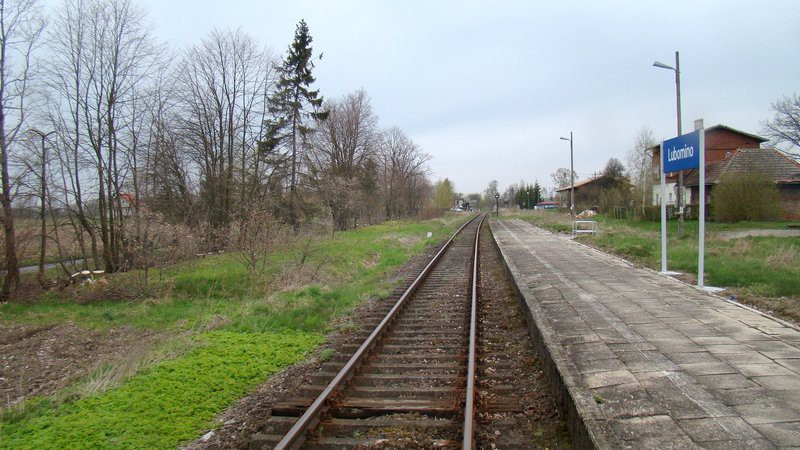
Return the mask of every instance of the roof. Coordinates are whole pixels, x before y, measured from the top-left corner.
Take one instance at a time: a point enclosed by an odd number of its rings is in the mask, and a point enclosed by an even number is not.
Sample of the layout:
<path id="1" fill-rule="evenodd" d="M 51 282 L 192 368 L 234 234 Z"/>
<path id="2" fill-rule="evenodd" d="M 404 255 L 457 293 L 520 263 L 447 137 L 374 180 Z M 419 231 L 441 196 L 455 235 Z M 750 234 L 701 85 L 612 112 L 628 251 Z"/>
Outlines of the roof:
<path id="1" fill-rule="evenodd" d="M 725 125 L 719 124 L 705 129 L 706 132 L 716 130 L 723 130 L 728 131 L 749 137 L 754 139 L 760 142 L 765 142 L 769 140 L 765 138 L 754 134 L 741 131 Z"/>
<path id="2" fill-rule="evenodd" d="M 593 177 L 595 178 L 591 178 L 584 180 L 574 182 L 574 187 L 576 188 L 589 184 L 594 181 L 602 177 Z M 563 187 L 556 190 L 556 192 L 561 192 L 570 190 L 573 186 L 572 185 L 568 185 L 568 186 Z"/>
<path id="3" fill-rule="evenodd" d="M 800 164 L 778 150 L 770 148 L 751 148 L 747 149 L 738 149 L 729 157 L 721 161 L 707 164 L 706 169 L 706 185 L 718 184 L 721 175 L 725 173 L 750 173 L 755 172 L 767 174 L 774 179 L 776 183 L 784 184 L 791 183 L 800 183 Z M 684 183 L 687 186 L 699 186 L 698 171 L 694 169 L 686 172 Z"/>
<path id="4" fill-rule="evenodd" d="M 579 188 L 591 184 L 595 182 L 606 181 L 611 180 L 611 182 L 621 182 L 630 183 L 629 178 L 625 176 L 612 178 L 604 175 L 600 175 L 595 177 L 580 181 L 574 183 L 574 188 L 578 189 Z M 565 192 L 570 190 L 572 186 L 566 186 L 555 190 L 558 192 Z"/>
<path id="5" fill-rule="evenodd" d="M 119 198 L 124 201 L 131 205 L 135 205 L 137 202 L 135 195 L 128 193 L 119 193 Z"/>
<path id="6" fill-rule="evenodd" d="M 760 136 L 735 129 L 725 125 L 719 124 L 705 129 L 706 132 L 711 131 L 718 130 L 722 130 L 727 131 L 745 136 L 756 140 L 760 143 L 769 141 L 768 139 Z M 661 146 L 661 142 L 660 141 L 647 149 L 651 151 L 656 150 L 660 151 Z"/>

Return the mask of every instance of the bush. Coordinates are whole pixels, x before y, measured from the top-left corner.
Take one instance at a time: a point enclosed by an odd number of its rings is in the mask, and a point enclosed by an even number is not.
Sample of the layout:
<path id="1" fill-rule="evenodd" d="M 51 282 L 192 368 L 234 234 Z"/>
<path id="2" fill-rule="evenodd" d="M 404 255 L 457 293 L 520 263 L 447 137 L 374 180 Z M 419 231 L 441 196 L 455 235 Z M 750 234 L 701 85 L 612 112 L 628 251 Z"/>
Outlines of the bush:
<path id="1" fill-rule="evenodd" d="M 598 202 L 599 212 L 606 214 L 612 212 L 614 208 L 623 205 L 629 205 L 631 201 L 630 191 L 619 187 L 611 187 L 601 191 L 598 197 Z"/>
<path id="2" fill-rule="evenodd" d="M 719 183 L 712 192 L 712 202 L 714 206 L 715 220 L 721 222 L 754 221 L 763 221 L 776 220 L 780 218 L 780 200 L 778 190 L 773 180 L 764 174 L 756 173 L 727 173 L 722 175 Z"/>

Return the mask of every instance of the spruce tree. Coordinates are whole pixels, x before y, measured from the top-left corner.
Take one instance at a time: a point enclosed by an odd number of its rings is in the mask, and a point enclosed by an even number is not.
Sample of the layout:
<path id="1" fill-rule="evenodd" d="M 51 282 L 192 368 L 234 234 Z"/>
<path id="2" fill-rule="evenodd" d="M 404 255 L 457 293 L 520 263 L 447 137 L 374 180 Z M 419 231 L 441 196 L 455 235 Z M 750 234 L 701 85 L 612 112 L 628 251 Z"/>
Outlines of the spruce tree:
<path id="1" fill-rule="evenodd" d="M 320 111 L 323 99 L 318 90 L 310 90 L 315 80 L 312 74 L 314 63 L 312 57 L 311 37 L 305 20 L 301 20 L 297 26 L 293 43 L 289 46 L 283 65 L 277 68 L 279 79 L 276 85 L 276 90 L 269 99 L 268 107 L 273 119 L 267 123 L 267 137 L 261 144 L 262 150 L 271 153 L 277 150 L 284 150 L 285 160 L 290 173 L 288 219 L 296 232 L 299 228 L 297 188 L 298 180 L 298 168 L 307 136 L 313 131 L 313 122 L 327 119 L 328 112 Z"/>
<path id="2" fill-rule="evenodd" d="M 542 190 L 540 185 L 536 179 L 532 191 L 532 201 L 531 205 L 534 206 L 542 201 Z"/>

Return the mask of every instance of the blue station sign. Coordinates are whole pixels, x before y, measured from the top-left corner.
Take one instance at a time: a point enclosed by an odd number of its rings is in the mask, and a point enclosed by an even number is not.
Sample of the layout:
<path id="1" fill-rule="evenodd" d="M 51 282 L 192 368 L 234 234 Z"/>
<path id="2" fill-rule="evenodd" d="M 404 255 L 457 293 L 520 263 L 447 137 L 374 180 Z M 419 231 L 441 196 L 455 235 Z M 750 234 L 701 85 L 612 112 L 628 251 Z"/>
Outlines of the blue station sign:
<path id="1" fill-rule="evenodd" d="M 703 130 L 698 130 L 691 133 L 686 134 L 667 140 L 662 143 L 662 162 L 663 172 L 666 173 L 695 168 L 699 167 L 700 163 L 700 154 L 702 150 L 700 142 L 700 134 Z"/>

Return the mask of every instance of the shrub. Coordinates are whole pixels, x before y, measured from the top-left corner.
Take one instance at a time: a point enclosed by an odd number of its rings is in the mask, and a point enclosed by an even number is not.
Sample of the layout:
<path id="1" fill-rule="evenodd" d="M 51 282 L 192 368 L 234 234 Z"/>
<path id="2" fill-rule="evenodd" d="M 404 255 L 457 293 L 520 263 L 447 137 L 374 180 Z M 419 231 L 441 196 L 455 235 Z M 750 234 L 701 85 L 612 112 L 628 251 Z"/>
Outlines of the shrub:
<path id="1" fill-rule="evenodd" d="M 780 219 L 780 200 L 778 190 L 772 178 L 760 173 L 727 173 L 722 175 L 719 183 L 712 192 L 712 200 L 716 220 L 722 222 L 753 221 L 766 221 Z"/>

